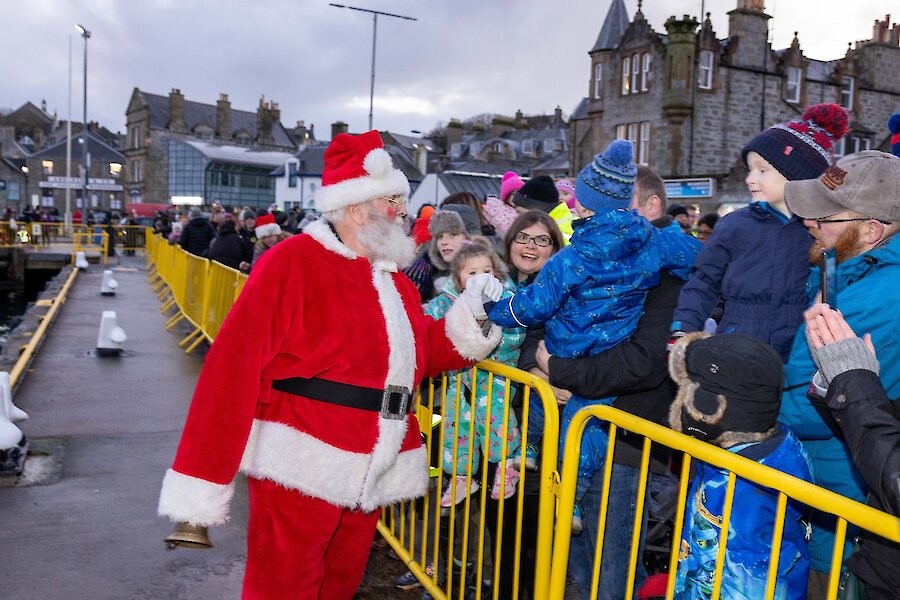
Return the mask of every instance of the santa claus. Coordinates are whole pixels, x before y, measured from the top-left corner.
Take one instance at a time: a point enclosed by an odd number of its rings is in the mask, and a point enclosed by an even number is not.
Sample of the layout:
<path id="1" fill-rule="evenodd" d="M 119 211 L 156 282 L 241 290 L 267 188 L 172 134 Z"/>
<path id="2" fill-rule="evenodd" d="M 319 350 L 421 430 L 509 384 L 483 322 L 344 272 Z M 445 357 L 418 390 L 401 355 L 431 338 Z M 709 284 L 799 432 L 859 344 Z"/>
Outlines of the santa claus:
<path id="1" fill-rule="evenodd" d="M 423 314 L 415 286 L 398 268 L 414 258 L 414 245 L 401 228 L 410 184 L 393 165 L 376 130 L 357 136 L 338 134 L 325 153 L 325 166 L 316 206 L 323 217 L 266 253 L 259 261 L 209 351 L 197 385 L 173 467 L 164 476 L 158 513 L 178 522 L 206 527 L 227 522 L 236 472 L 247 475 L 250 504 L 244 598 L 352 598 L 363 574 L 381 506 L 422 496 L 428 484 L 428 464 L 417 421 L 410 413 L 413 393 L 422 378 L 465 366 L 486 356 L 501 339 L 496 325 L 485 334 L 477 318 L 483 317 L 481 290 L 477 297 L 461 296 L 444 320 L 434 321 Z"/>

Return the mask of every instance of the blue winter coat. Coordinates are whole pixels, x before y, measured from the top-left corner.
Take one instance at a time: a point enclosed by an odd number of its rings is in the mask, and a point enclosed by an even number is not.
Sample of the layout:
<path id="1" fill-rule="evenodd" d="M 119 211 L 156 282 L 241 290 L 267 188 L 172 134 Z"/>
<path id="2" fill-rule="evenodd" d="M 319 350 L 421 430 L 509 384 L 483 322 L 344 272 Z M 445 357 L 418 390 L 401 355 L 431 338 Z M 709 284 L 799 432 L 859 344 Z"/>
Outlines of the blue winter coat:
<path id="1" fill-rule="evenodd" d="M 532 283 L 510 298 L 504 299 L 494 305 L 489 314 L 490 320 L 503 327 L 525 326 L 546 323 L 545 345 L 552 355 L 567 358 L 594 355 L 618 344 L 633 332 L 640 317 L 647 290 L 658 284 L 662 256 L 651 224 L 631 211 L 622 209 L 603 213 L 576 222 L 571 244 L 550 258 Z"/>
<path id="2" fill-rule="evenodd" d="M 803 312 L 807 308 L 806 283 L 809 272 L 808 253 L 813 240 L 800 220 L 794 217 L 786 221 L 758 202 L 752 204 L 721 218 L 697 258 L 690 279 L 682 289 L 672 328 L 689 332 L 702 330 L 705 320 L 711 316 L 720 299 L 724 299 L 724 312 L 717 332 L 736 332 L 750 335 L 772 346 L 786 360 Z"/>
<path id="3" fill-rule="evenodd" d="M 777 493 L 739 478 L 735 482 L 733 509 L 727 539 L 720 597 L 724 599 L 764 599 L 772 535 L 777 505 Z M 677 570 L 674 599 L 679 600 L 698 600 L 711 598 L 727 481 L 727 472 L 698 461 L 696 475 L 692 481 L 688 495 Z M 804 600 L 807 596 L 809 560 L 805 536 L 807 527 L 801 522 L 802 506 L 790 500 L 786 510 L 774 598 L 789 600 Z M 808 464 L 798 439 L 790 431 L 781 431 L 778 435 L 762 442 L 732 447 L 730 451 L 806 481 L 811 480 Z"/>
<path id="4" fill-rule="evenodd" d="M 889 398 L 900 398 L 900 287 L 900 236 L 895 235 L 882 246 L 839 264 L 837 268 L 838 288 L 836 304 L 853 330 L 860 335 L 870 332 L 881 367 L 881 380 Z M 785 388 L 779 420 L 796 432 L 810 458 L 816 484 L 858 501 L 865 502 L 865 485 L 860 475 L 853 466 L 849 450 L 822 419 L 807 397 L 809 385 L 816 368 L 809 352 L 804 325 L 798 329 L 785 370 Z M 814 520 L 813 537 L 810 543 L 812 568 L 818 571 L 829 572 L 833 540 L 833 525 L 819 524 Z M 819 269 L 814 267 L 809 278 L 809 302 L 813 300 L 819 289 Z M 848 531 L 848 540 L 853 535 Z"/>
<path id="5" fill-rule="evenodd" d="M 655 229 L 661 245 L 661 252 L 665 270 L 667 269 L 672 275 L 684 281 L 688 280 L 693 266 L 703 245 L 700 241 L 690 235 L 685 234 L 680 225 L 670 217 L 666 217 L 670 221 L 668 225 Z"/>

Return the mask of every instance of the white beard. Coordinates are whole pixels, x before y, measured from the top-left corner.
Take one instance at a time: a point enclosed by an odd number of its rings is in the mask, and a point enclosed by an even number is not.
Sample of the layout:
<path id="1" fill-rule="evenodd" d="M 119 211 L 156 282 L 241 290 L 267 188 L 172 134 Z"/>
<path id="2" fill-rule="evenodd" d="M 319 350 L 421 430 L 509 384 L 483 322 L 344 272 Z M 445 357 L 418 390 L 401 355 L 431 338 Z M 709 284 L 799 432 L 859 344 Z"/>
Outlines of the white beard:
<path id="1" fill-rule="evenodd" d="M 386 260 L 394 262 L 401 268 L 408 266 L 415 258 L 415 241 L 407 235 L 402 226 L 402 218 L 392 221 L 376 210 L 369 208 L 368 213 L 369 220 L 367 224 L 358 230 L 356 234 L 357 240 L 366 250 L 367 257 L 371 260 Z"/>

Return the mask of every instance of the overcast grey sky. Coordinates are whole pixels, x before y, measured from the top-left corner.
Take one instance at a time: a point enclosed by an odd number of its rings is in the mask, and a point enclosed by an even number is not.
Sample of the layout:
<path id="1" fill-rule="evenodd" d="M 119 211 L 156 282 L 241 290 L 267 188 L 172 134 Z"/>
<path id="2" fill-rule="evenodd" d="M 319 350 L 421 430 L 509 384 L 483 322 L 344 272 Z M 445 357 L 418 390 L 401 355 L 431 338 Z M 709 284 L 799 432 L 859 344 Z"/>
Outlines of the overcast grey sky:
<path id="1" fill-rule="evenodd" d="M 284 125 L 292 126 L 299 119 L 315 124 L 319 139 L 329 139 L 331 122 L 343 120 L 356 132 L 367 127 L 372 43 L 372 15 L 328 6 L 328 0 L 0 0 L 4 13 L 0 70 L 0 108 L 14 108 L 29 100 L 38 104 L 45 98 L 50 112 L 67 118 L 69 43 L 72 47 L 72 119 L 81 121 L 83 41 L 73 26 L 79 22 L 92 32 L 88 53 L 88 117 L 114 130 L 124 130 L 126 104 L 134 86 L 159 95 L 179 87 L 187 99 L 213 104 L 221 91 L 228 94 L 234 109 L 255 110 L 261 95 L 280 104 Z M 416 17 L 418 22 L 378 17 L 374 127 L 404 133 L 427 130 L 451 117 L 463 118 L 485 112 L 512 115 L 518 108 L 527 114 L 551 113 L 558 104 L 567 116 L 588 90 L 589 50 L 594 43 L 611 0 L 346 0 L 340 3 Z M 890 6 L 900 13 L 895 0 L 853 0 L 851 9 L 845 0 L 766 0 L 774 48 L 788 47 L 796 30 L 806 56 L 827 61 L 844 56 L 848 42 L 870 38 L 874 19 L 883 19 Z M 663 22 L 671 15 L 701 15 L 701 0 L 644 0 L 643 11 L 654 30 L 664 33 Z M 738 0 L 705 0 L 719 38 L 727 36 L 727 14 Z M 630 15 L 634 15 L 638 0 L 624 0 Z"/>

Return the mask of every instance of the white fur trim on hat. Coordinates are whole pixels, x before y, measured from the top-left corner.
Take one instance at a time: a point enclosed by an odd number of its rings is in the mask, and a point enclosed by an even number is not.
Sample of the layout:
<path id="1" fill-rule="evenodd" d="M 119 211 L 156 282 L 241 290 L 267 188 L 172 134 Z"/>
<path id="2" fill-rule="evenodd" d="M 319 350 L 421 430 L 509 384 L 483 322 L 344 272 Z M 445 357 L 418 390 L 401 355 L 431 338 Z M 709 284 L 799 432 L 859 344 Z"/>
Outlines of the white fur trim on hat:
<path id="1" fill-rule="evenodd" d="M 282 231 L 279 225 L 275 223 L 270 223 L 255 228 L 255 234 L 258 239 L 273 235 L 279 235 Z"/>
<path id="2" fill-rule="evenodd" d="M 336 210 L 354 204 L 365 202 L 379 197 L 400 194 L 408 196 L 410 192 L 410 187 L 407 178 L 400 170 L 393 168 L 390 156 L 383 148 L 377 148 L 370 151 L 366 156 L 363 163 L 368 175 L 346 180 L 330 185 L 322 187 L 316 197 L 316 210 L 321 213 Z"/>
<path id="3" fill-rule="evenodd" d="M 158 514 L 178 522 L 186 522 L 195 525 L 209 526 L 222 524 L 228 521 L 230 505 L 234 491 L 233 483 L 223 485 L 214 483 L 169 469 L 164 478 L 158 506 Z"/>

